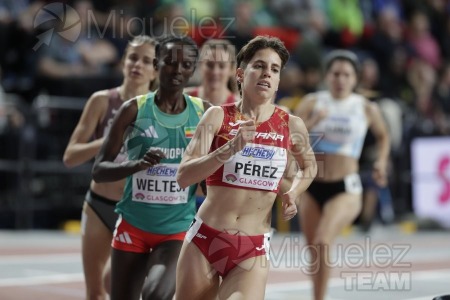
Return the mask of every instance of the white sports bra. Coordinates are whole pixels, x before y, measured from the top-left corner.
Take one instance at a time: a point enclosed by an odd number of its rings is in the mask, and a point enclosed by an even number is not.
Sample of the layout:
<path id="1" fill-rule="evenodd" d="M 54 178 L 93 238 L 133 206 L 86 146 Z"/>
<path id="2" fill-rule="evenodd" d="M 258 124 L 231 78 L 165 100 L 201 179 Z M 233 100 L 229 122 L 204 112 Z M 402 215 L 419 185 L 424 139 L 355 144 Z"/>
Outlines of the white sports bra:
<path id="1" fill-rule="evenodd" d="M 367 118 L 365 112 L 365 98 L 360 95 L 353 93 L 345 99 L 335 100 L 327 90 L 316 93 L 316 103 L 313 110 L 313 114 L 323 110 L 327 111 L 327 116 L 310 129 L 311 143 L 315 153 L 336 154 L 353 157 L 359 160 L 368 126 Z"/>

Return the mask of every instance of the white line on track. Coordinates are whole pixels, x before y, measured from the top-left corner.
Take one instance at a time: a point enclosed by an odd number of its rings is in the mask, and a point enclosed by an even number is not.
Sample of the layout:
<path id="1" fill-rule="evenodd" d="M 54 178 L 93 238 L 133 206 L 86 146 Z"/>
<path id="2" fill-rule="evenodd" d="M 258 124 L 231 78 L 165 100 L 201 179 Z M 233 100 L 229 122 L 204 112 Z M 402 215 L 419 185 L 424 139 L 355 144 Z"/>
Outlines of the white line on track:
<path id="1" fill-rule="evenodd" d="M 64 263 L 81 262 L 81 253 L 68 253 L 66 254 L 42 254 L 30 255 L 6 255 L 0 256 L 0 265 L 23 264 L 39 264 L 60 263 Z"/>
<path id="2" fill-rule="evenodd" d="M 79 282 L 84 281 L 84 277 L 82 273 L 77 273 L 69 274 L 65 273 L 56 274 L 50 275 L 29 277 L 0 279 L 0 287 L 24 286 L 35 285 L 56 284 L 60 283 Z"/>

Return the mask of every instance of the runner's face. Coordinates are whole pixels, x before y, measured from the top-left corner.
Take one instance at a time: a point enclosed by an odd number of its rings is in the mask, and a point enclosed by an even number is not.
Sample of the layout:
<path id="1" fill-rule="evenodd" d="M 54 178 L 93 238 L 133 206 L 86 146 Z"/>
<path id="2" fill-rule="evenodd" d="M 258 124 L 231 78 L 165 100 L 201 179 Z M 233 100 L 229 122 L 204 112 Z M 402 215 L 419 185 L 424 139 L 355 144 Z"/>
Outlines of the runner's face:
<path id="1" fill-rule="evenodd" d="M 350 95 L 355 87 L 357 82 L 357 78 L 355 70 L 353 66 L 350 62 L 343 60 L 335 60 L 332 64 L 328 70 L 325 79 L 329 89 L 332 95 L 336 98 L 345 98 Z"/>
<path id="2" fill-rule="evenodd" d="M 255 96 L 264 100 L 272 99 L 278 89 L 280 78 L 280 74 L 282 62 L 280 57 L 276 51 L 270 48 L 266 48 L 257 51 L 244 69 L 240 68 L 237 70 L 238 79 L 241 83 L 241 87 L 244 95 L 247 95 L 252 97 Z"/>
<path id="3" fill-rule="evenodd" d="M 143 84 L 148 83 L 156 78 L 156 73 L 154 67 L 153 62 L 155 55 L 155 46 L 145 43 L 137 46 L 130 45 L 127 50 L 125 57 L 122 71 L 125 78 L 131 81 L 135 82 L 139 84 Z"/>
<path id="4" fill-rule="evenodd" d="M 202 76 L 202 80 L 206 86 L 213 89 L 217 89 L 221 88 L 225 86 L 226 88 L 229 79 L 232 74 L 232 69 L 231 58 L 229 53 L 222 49 L 216 49 L 208 52 L 204 55 L 202 59 L 200 68 Z"/>
<path id="5" fill-rule="evenodd" d="M 160 87 L 163 88 L 179 90 L 184 88 L 187 84 L 195 69 L 196 58 L 193 46 L 191 46 L 178 43 L 166 43 L 161 49 L 160 58 L 157 63 L 159 74 Z"/>

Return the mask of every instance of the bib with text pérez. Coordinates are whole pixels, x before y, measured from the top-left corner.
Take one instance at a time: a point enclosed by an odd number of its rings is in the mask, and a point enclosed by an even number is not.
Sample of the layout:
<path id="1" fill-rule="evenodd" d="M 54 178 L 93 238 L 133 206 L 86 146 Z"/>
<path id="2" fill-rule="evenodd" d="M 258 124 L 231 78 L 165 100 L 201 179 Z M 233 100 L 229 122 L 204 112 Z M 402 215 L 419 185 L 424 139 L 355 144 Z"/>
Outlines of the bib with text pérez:
<path id="1" fill-rule="evenodd" d="M 265 190 L 276 190 L 285 170 L 287 157 L 286 156 L 286 149 L 276 146 L 248 143 L 247 143 L 245 147 L 234 155 L 228 161 L 224 163 L 224 168 L 222 181 L 232 185 Z"/>
<path id="2" fill-rule="evenodd" d="M 189 188 L 181 189 L 176 180 L 176 176 L 179 164 L 171 164 L 167 163 L 165 164 L 159 164 L 142 171 L 138 172 L 133 175 L 132 198 L 133 201 L 155 204 L 176 204 L 187 203 L 189 196 Z"/>

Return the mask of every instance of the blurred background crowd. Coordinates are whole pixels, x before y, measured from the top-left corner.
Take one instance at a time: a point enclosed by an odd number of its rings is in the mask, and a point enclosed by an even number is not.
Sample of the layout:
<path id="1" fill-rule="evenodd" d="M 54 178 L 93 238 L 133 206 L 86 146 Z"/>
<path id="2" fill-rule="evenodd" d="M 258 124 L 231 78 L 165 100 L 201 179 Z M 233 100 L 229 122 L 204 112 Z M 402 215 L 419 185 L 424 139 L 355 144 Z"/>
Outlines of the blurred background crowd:
<path id="1" fill-rule="evenodd" d="M 291 58 L 283 73 L 276 101 L 293 111 L 306 94 L 322 88 L 322 58 L 330 49 L 342 48 L 354 51 L 362 62 L 358 91 L 371 100 L 379 103 L 391 135 L 392 149 L 389 187 L 381 190 L 373 186 L 365 175 L 370 169 L 374 150 L 373 137 L 368 135 L 361 162 L 361 173 L 366 189 L 378 202 L 378 219 L 386 223 L 408 217 L 415 212 L 412 203 L 410 146 L 414 139 L 425 136 L 448 136 L 450 132 L 450 0 L 219 0 L 215 1 L 189 0 L 111 0 L 38 1 L 28 0 L 0 0 L 0 228 L 54 228 L 67 219 L 77 219 L 85 191 L 89 183 L 90 166 L 79 167 L 69 171 L 62 164 L 62 154 L 87 98 L 95 91 L 116 86 L 121 83 L 120 59 L 131 36 L 146 34 L 157 38 L 169 33 L 190 34 L 200 47 L 209 38 L 224 38 L 232 42 L 238 50 L 255 35 L 268 34 L 281 38 L 291 53 Z M 198 77 L 193 76 L 192 85 L 198 84 Z M 370 221 L 362 226 L 368 231 Z"/>

